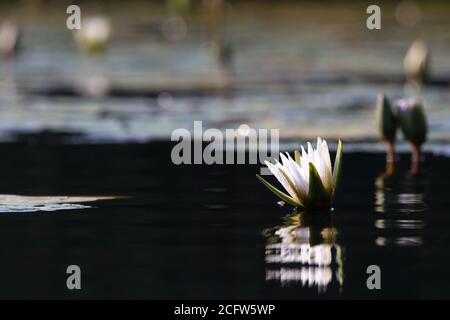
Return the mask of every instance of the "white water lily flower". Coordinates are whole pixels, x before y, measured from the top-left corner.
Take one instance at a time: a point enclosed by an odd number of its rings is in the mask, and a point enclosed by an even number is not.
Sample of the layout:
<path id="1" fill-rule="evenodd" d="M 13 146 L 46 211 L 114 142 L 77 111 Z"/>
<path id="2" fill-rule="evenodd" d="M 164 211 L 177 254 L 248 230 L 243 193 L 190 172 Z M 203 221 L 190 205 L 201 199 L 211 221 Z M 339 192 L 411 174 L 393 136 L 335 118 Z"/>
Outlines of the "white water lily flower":
<path id="1" fill-rule="evenodd" d="M 281 163 L 275 159 L 275 164 L 265 161 L 266 165 L 288 193 L 288 195 L 274 187 L 257 174 L 258 179 L 283 200 L 293 205 L 302 207 L 308 210 L 329 210 L 337 186 L 342 165 L 342 141 L 339 140 L 339 143 L 333 171 L 332 167 L 327 143 L 319 137 L 317 140 L 317 147 L 314 149 L 310 143 L 307 144 L 307 151 L 301 146 L 302 152 L 295 150 L 295 161 L 287 152 L 286 155 L 280 153 Z"/>

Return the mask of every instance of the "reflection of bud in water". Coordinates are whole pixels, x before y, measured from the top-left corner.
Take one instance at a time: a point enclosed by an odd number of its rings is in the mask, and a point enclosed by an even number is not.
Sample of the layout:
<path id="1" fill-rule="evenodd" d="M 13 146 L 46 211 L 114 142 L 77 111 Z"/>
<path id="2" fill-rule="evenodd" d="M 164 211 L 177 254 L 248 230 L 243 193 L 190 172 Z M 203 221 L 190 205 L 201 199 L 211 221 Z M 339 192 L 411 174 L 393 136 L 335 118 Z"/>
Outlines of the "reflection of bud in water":
<path id="1" fill-rule="evenodd" d="M 79 46 L 84 52 L 91 53 L 99 53 L 104 52 L 108 43 L 110 36 L 111 30 L 111 26 L 109 21 L 106 17 L 100 16 L 95 16 L 91 17 L 82 18 L 81 29 L 74 31 L 74 36 Z"/>
<path id="2" fill-rule="evenodd" d="M 393 175 L 388 175 L 383 174 L 376 178 L 375 184 L 376 188 L 375 195 L 375 210 L 378 214 L 373 226 L 379 231 L 379 235 L 374 242 L 379 246 L 397 245 L 402 246 L 418 246 L 422 244 L 421 230 L 426 226 L 422 218 L 423 211 L 426 209 L 425 196 L 429 186 L 428 180 L 426 176 L 413 176 L 409 175 L 405 176 Z"/>
<path id="3" fill-rule="evenodd" d="M 18 40 L 19 36 L 19 32 L 18 27 L 13 23 L 8 21 L 3 23 L 0 27 L 0 55 L 5 58 L 8 58 L 14 55 L 17 49 Z"/>
<path id="4" fill-rule="evenodd" d="M 280 281 L 282 285 L 290 283 L 300 282 L 304 286 L 310 287 L 315 286 L 321 291 L 325 291 L 334 279 L 339 283 L 339 287 L 343 285 L 343 255 L 341 247 L 335 243 L 336 233 L 336 229 L 331 225 L 331 216 L 308 216 L 304 214 L 295 214 L 287 217 L 286 225 L 266 230 L 265 234 L 267 238 L 266 253 L 265 261 L 267 265 L 266 276 L 266 281 Z"/>
<path id="5" fill-rule="evenodd" d="M 407 53 L 404 60 L 404 67 L 407 80 L 414 83 L 419 84 L 424 83 L 427 79 L 428 74 L 429 54 L 428 49 L 425 43 L 420 40 L 416 40 L 412 44 Z"/>
<path id="6" fill-rule="evenodd" d="M 110 90 L 110 82 L 107 78 L 100 75 L 87 75 L 82 81 L 79 85 L 79 91 L 81 95 L 89 97 L 104 97 L 108 95 Z"/>
<path id="7" fill-rule="evenodd" d="M 429 187 L 429 184 L 427 176 L 389 176 L 382 174 L 376 178 L 375 183 L 376 190 L 375 195 L 375 211 L 381 213 L 406 213 L 423 212 L 426 207 L 425 200 L 425 194 Z"/>
<path id="8" fill-rule="evenodd" d="M 377 98 L 376 109 L 376 124 L 378 128 L 381 139 L 386 143 L 387 147 L 387 162 L 394 162 L 394 145 L 396 137 L 397 125 L 398 125 L 397 120 L 390 103 L 386 96 L 383 94 L 379 94 Z"/>

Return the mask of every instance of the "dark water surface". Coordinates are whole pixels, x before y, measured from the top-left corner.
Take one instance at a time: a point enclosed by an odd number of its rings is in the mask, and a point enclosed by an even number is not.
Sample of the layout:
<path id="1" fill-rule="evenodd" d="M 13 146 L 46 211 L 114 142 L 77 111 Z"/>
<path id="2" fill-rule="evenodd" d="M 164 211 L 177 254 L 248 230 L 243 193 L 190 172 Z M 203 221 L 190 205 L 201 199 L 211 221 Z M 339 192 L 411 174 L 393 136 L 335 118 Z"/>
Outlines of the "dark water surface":
<path id="1" fill-rule="evenodd" d="M 276 298 L 450 298 L 450 280 L 447 273 L 450 256 L 448 248 L 450 219 L 448 215 L 450 174 L 446 157 L 427 155 L 425 175 L 415 178 L 408 177 L 409 157 L 402 154 L 398 177 L 384 178 L 384 154 L 346 153 L 342 183 L 332 216 L 316 218 L 289 216 L 290 207 L 279 208 L 275 197 L 254 178 L 260 167 L 255 165 L 175 166 L 170 160 L 170 143 L 157 142 L 148 144 L 124 145 L 48 145 L 0 144 L 3 173 L 0 182 L 0 193 L 44 195 L 128 195 L 129 199 L 94 202 L 93 208 L 50 212 L 18 213 L 5 213 L 0 216 L 0 298 Z M 66 290 L 66 267 L 72 264 L 79 265 L 82 271 L 82 291 Z M 366 267 L 373 264 L 381 267 L 381 290 L 371 291 L 366 288 Z"/>

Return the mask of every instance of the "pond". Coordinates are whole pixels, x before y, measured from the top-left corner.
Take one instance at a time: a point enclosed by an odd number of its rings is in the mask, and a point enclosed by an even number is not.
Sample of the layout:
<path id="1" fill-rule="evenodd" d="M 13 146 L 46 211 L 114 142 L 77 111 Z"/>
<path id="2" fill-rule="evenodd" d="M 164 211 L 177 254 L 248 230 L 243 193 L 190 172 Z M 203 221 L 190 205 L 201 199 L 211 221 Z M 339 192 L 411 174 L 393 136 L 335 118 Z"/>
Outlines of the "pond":
<path id="1" fill-rule="evenodd" d="M 345 152 L 344 157 L 343 179 L 331 215 L 314 217 L 293 214 L 289 206 L 280 207 L 275 196 L 255 179 L 259 165 L 173 165 L 170 159 L 171 143 L 70 145 L 17 142 L 1 144 L 3 174 L 0 183 L 0 194 L 99 196 L 121 195 L 125 198 L 93 202 L 68 210 L 3 213 L 0 217 L 1 262 L 0 267 L 0 298 L 146 298 L 161 299 L 262 298 L 285 299 L 328 298 L 450 298 L 450 281 L 448 277 L 449 251 L 445 244 L 449 241 L 448 190 L 450 182 L 449 159 L 442 155 L 427 153 L 423 174 L 416 177 L 408 176 L 409 156 L 401 153 L 397 174 L 391 178 L 384 175 L 385 154 L 370 152 Z M 66 287 L 66 267 L 75 264 L 82 269 L 82 290 L 69 291 Z M 381 270 L 381 290 L 367 290 L 367 268 L 376 264 Z"/>

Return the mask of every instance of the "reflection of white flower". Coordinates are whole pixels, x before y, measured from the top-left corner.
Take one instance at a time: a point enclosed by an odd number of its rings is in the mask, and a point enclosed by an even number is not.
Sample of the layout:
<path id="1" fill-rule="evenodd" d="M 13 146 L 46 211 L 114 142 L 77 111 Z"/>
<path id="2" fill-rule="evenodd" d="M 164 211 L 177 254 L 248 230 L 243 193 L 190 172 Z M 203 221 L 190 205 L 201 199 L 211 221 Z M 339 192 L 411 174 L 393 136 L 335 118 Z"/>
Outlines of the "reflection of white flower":
<path id="1" fill-rule="evenodd" d="M 279 236 L 283 243 L 290 244 L 288 243 L 293 243 L 295 240 L 293 233 L 295 231 L 296 227 L 297 226 L 287 226 L 289 227 L 285 227 L 278 229 L 279 230 L 275 231 L 275 235 Z"/>
<path id="2" fill-rule="evenodd" d="M 300 228 L 302 227 L 293 226 L 289 226 L 287 227 L 283 227 L 277 230 L 275 233 L 282 241 L 282 243 L 286 244 L 299 243 L 307 243 L 309 242 L 310 234 L 310 230 L 308 227 Z"/>
<path id="3" fill-rule="evenodd" d="M 298 222 L 291 225 L 284 225 L 270 230 L 269 237 L 270 241 L 265 245 L 265 261 L 267 265 L 266 276 L 266 281 L 277 280 L 283 285 L 294 282 L 299 282 L 304 286 L 316 286 L 320 292 L 325 291 L 336 275 L 336 279 L 342 287 L 343 283 L 343 251 L 339 245 L 335 243 L 335 239 L 333 234 L 337 233 L 334 228 L 324 221 L 320 222 L 316 220 L 314 224 L 310 225 L 300 216 L 295 219 L 291 217 L 292 221 Z"/>
<path id="4" fill-rule="evenodd" d="M 341 169 L 342 147 L 342 142 L 339 140 L 339 144 L 333 172 L 327 143 L 319 137 L 317 140 L 317 146 L 315 150 L 309 142 L 306 152 L 302 145 L 302 152 L 295 151 L 295 160 L 288 154 L 285 155 L 280 152 L 281 163 L 277 161 L 273 164 L 267 161 L 265 162 L 269 169 L 283 186 L 289 195 L 282 192 L 271 185 L 261 177 L 257 175 L 257 178 L 276 194 L 285 201 L 294 205 L 303 207 L 306 209 L 329 209 L 338 180 Z"/>
<path id="5" fill-rule="evenodd" d="M 271 263 L 299 263 L 309 265 L 325 266 L 332 264 L 332 251 L 333 245 L 329 244 L 325 244 L 311 245 L 307 243 L 290 243 L 283 242 L 266 246 L 266 262 Z"/>
<path id="6" fill-rule="evenodd" d="M 312 267 L 308 268 L 301 268 L 301 280 L 303 285 L 307 285 L 310 287 L 316 284 L 319 288 L 321 287 L 326 288 L 332 280 L 332 273 L 331 268 L 327 267 Z"/>
<path id="7" fill-rule="evenodd" d="M 301 282 L 302 286 L 309 286 L 307 287 L 317 286 L 319 289 L 319 291 L 326 291 L 327 286 L 330 284 L 333 278 L 333 273 L 331 267 L 302 267 L 298 268 L 282 268 L 274 270 L 266 270 L 266 281 L 275 280 L 279 280 L 283 285 L 292 282 Z"/>

